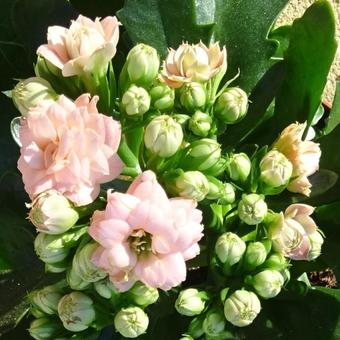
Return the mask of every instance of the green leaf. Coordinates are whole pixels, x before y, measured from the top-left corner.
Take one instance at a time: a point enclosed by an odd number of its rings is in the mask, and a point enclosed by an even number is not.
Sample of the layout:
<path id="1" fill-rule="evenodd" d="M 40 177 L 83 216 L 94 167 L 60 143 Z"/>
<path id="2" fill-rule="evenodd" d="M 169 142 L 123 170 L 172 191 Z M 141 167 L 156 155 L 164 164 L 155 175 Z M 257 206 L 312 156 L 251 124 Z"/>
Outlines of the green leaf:
<path id="1" fill-rule="evenodd" d="M 92 18 L 99 17 L 104 17 L 108 15 L 112 15 L 116 12 L 123 7 L 124 0 L 70 0 L 70 2 L 75 9 L 79 12 L 84 15 Z"/>
<path id="2" fill-rule="evenodd" d="M 323 131 L 324 134 L 326 135 L 330 133 L 337 127 L 340 122 L 340 81 L 338 81 L 336 85 L 336 92 L 331 111 L 330 110 L 329 116 L 326 121 L 326 125 Z"/>
<path id="3" fill-rule="evenodd" d="M 290 25 L 285 25 L 287 26 L 282 26 L 277 28 L 270 32 L 269 37 L 270 40 L 276 40 L 279 44 L 277 49 L 274 55 L 273 54 L 273 58 L 283 59 L 288 49 L 289 45 L 292 28 L 292 26 Z"/>

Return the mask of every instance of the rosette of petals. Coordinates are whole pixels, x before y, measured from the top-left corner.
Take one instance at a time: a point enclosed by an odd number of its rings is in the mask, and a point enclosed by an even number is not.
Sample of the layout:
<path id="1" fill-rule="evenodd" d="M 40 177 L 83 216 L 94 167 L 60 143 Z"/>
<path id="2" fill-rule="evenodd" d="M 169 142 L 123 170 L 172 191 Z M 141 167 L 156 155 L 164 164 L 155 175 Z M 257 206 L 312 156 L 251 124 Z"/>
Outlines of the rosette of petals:
<path id="1" fill-rule="evenodd" d="M 26 191 L 32 199 L 46 190 L 53 189 L 61 193 L 78 206 L 89 204 L 98 196 L 101 184 L 112 180 L 120 174 L 123 164 L 117 153 L 121 136 L 120 124 L 111 118 L 99 113 L 96 107 L 98 96 L 91 99 L 87 93 L 77 98 L 74 102 L 62 95 L 55 103 L 47 102 L 42 102 L 36 107 L 30 110 L 26 118 L 22 119 L 20 128 L 21 154 L 18 163 L 18 168 L 22 173 Z"/>
<path id="2" fill-rule="evenodd" d="M 37 54 L 43 57 L 62 71 L 63 76 L 67 77 L 77 75 L 89 71 L 107 64 L 113 57 L 116 53 L 116 48 L 119 38 L 119 22 L 116 17 L 108 16 L 101 20 L 97 18 L 93 21 L 86 17 L 79 15 L 77 19 L 73 21 L 68 29 L 60 26 L 50 26 L 48 29 L 47 40 L 47 44 L 39 46 Z"/>
<path id="3" fill-rule="evenodd" d="M 107 204 L 105 211 L 96 211 L 93 216 L 92 223 L 89 229 L 90 235 L 101 245 L 92 258 L 94 263 L 108 273 L 113 284 L 121 291 L 126 291 L 138 280 L 151 287 L 168 290 L 184 281 L 186 277 L 186 270 L 185 261 L 195 257 L 199 252 L 198 241 L 203 237 L 202 214 L 196 207 L 196 201 L 180 198 L 168 199 L 164 190 L 157 181 L 155 174 L 151 171 L 145 171 L 131 185 L 126 194 L 108 191 Z"/>
<path id="4" fill-rule="evenodd" d="M 309 196 L 311 191 L 311 184 L 308 179 L 308 177 L 316 172 L 319 168 L 319 163 L 321 152 L 319 144 L 306 140 L 307 141 L 302 140 L 303 134 L 306 128 L 306 124 L 293 123 L 284 129 L 277 141 L 274 143 L 273 148 L 284 154 L 293 165 L 293 170 L 292 177 L 294 178 L 289 184 L 287 189 L 292 192 L 299 193 Z"/>
<path id="5" fill-rule="evenodd" d="M 200 42 L 199 44 L 193 45 L 186 43 L 181 44 L 176 50 L 170 49 L 168 55 L 163 64 L 163 68 L 161 74 L 161 80 L 169 86 L 173 88 L 180 88 L 184 83 L 195 82 L 206 82 L 217 74 L 221 70 L 226 69 L 226 50 L 224 46 L 222 50 L 217 42 L 209 47 L 207 47 L 204 43 Z"/>

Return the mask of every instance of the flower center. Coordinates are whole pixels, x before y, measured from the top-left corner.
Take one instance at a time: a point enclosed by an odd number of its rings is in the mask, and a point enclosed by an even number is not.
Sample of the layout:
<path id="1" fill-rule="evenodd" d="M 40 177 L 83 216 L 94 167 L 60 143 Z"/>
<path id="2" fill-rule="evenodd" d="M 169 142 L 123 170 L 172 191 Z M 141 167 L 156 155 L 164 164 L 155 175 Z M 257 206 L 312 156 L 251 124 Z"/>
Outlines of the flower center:
<path id="1" fill-rule="evenodd" d="M 138 254 L 138 255 L 142 253 L 149 252 L 151 251 L 151 234 L 150 234 L 146 232 L 142 229 L 135 229 L 131 234 L 128 239 L 129 245 L 130 243 L 130 248 Z"/>

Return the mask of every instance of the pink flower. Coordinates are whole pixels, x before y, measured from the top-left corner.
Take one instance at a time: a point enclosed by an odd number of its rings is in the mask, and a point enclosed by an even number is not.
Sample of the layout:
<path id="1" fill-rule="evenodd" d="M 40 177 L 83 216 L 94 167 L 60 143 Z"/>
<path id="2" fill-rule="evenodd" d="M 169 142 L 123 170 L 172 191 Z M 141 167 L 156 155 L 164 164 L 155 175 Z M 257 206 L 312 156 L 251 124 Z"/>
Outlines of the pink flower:
<path id="1" fill-rule="evenodd" d="M 314 208 L 305 204 L 291 204 L 286 210 L 284 214 L 281 212 L 276 220 L 271 225 L 269 228 L 269 235 L 273 243 L 274 249 L 289 258 L 296 260 L 309 260 L 316 257 L 310 254 L 315 250 L 314 239 L 316 235 L 318 239 L 321 237 L 314 220 L 309 216 L 313 213 Z"/>
<path id="2" fill-rule="evenodd" d="M 122 291 L 126 291 L 138 280 L 151 287 L 168 290 L 184 281 L 186 277 L 186 270 L 185 261 L 195 257 L 199 252 L 198 241 L 203 237 L 202 215 L 201 211 L 195 208 L 197 204 L 192 200 L 177 198 L 168 199 L 166 193 L 157 181 L 155 174 L 151 171 L 145 171 L 131 185 L 126 194 L 109 191 L 107 198 L 108 202 L 105 211 L 96 211 L 93 216 L 92 223 L 89 229 L 90 235 L 101 245 L 93 257 L 94 263 L 108 273 L 113 284 Z"/>
<path id="3" fill-rule="evenodd" d="M 44 101 L 34 108 L 30 109 L 26 118 L 22 120 L 20 131 L 21 153 L 18 163 L 18 168 L 22 173 L 26 191 L 32 199 L 46 190 L 53 189 L 61 193 L 77 205 L 85 205 L 90 203 L 98 196 L 101 184 L 112 180 L 120 174 L 123 165 L 117 153 L 121 135 L 120 124 L 111 118 L 99 113 L 95 107 L 99 97 L 95 96 L 90 100 L 89 94 L 83 94 L 73 102 L 62 94 L 56 102 Z"/>
<path id="4" fill-rule="evenodd" d="M 36 53 L 42 56 L 58 68 L 62 70 L 62 75 L 66 77 L 80 74 L 85 71 L 91 71 L 97 67 L 101 67 L 106 66 L 108 62 L 112 59 L 116 52 L 116 48 L 119 37 L 119 23 L 116 17 L 107 17 L 102 20 L 98 18 L 93 21 L 86 17 L 81 15 L 72 23 L 69 29 L 59 26 L 53 26 L 49 27 L 47 37 L 48 43 L 39 47 Z"/>

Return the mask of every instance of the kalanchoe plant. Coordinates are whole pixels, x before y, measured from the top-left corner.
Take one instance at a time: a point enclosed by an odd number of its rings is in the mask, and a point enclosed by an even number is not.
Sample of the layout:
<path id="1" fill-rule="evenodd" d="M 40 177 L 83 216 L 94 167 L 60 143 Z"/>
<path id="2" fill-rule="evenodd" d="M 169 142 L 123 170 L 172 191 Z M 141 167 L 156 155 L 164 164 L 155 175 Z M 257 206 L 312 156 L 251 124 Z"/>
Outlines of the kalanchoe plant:
<path id="1" fill-rule="evenodd" d="M 267 31 L 286 1 L 244 1 L 238 4 L 233 1 L 187 1 L 127 0 L 117 15 L 92 19 L 80 15 L 67 27 L 54 25 L 48 28 L 47 43 L 37 48 L 36 76 L 20 81 L 11 92 L 13 102 L 21 114 L 11 124 L 12 134 L 20 148 L 18 165 L 29 200 L 29 218 L 38 231 L 34 243 L 35 252 L 51 277 L 46 285 L 29 293 L 30 335 L 36 339 L 58 338 L 79 339 L 119 336 L 126 338 L 146 337 L 152 339 L 248 339 L 249 333 L 263 339 L 285 337 L 284 316 L 270 316 L 279 311 L 289 298 L 289 308 L 302 299 L 320 299 L 319 288 L 311 292 L 306 271 L 335 265 L 327 238 L 328 226 L 340 218 L 336 209 L 330 214 L 327 204 L 334 199 L 322 194 L 333 187 L 337 190 L 334 170 L 340 171 L 337 157 L 330 161 L 331 136 L 338 130 L 338 96 L 326 122 L 322 116 L 320 97 L 328 70 L 335 52 L 333 14 L 327 0 L 318 0 L 294 25 Z M 338 290 L 331 293 L 326 289 L 321 292 L 340 299 Z M 321 168 L 330 167 L 332 171 L 318 171 L 321 156 Z"/>

